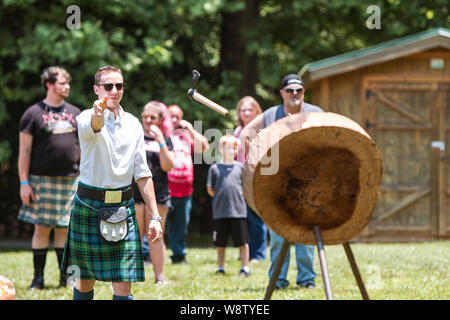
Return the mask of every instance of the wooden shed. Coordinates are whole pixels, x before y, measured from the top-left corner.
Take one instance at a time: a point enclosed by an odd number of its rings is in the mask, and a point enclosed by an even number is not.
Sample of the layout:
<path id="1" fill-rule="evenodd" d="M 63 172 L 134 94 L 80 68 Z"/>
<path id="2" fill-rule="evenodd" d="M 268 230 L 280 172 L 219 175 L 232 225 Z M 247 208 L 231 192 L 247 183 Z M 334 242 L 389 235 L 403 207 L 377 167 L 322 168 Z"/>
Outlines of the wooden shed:
<path id="1" fill-rule="evenodd" d="M 384 170 L 380 195 L 370 222 L 357 239 L 361 241 L 415 241 L 450 238 L 450 29 L 438 28 L 383 43 L 364 49 L 355 51 L 307 64 L 299 72 L 311 94 L 311 102 L 322 107 L 326 111 L 342 114 L 356 121 L 367 131 L 377 144 L 383 156 Z"/>

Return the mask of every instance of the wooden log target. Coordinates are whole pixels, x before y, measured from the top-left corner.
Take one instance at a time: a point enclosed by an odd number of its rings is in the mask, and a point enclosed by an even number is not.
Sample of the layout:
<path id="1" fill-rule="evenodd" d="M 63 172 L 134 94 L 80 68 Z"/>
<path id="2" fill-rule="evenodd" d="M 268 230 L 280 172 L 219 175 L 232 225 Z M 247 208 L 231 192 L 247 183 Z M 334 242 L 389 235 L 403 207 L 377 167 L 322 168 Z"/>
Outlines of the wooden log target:
<path id="1" fill-rule="evenodd" d="M 348 241 L 360 233 L 369 222 L 379 194 L 383 169 L 382 156 L 373 140 L 356 122 L 344 116 L 332 113 L 302 113 L 286 117 L 275 122 L 259 132 L 257 136 L 251 141 L 248 156 L 243 173 L 243 189 L 245 199 L 269 227 L 288 241 L 306 244 L 316 244 L 312 226 L 318 225 L 321 229 L 324 244 L 340 244 Z"/>

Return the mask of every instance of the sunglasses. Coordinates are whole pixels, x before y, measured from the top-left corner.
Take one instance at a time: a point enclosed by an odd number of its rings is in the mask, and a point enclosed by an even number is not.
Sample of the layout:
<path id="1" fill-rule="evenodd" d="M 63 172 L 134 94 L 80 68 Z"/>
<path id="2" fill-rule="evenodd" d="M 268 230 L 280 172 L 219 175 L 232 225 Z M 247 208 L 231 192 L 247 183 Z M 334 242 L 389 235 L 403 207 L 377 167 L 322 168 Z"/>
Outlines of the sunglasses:
<path id="1" fill-rule="evenodd" d="M 291 94 L 291 93 L 295 92 L 302 93 L 304 92 L 304 88 L 300 88 L 296 89 L 288 88 L 289 89 L 284 89 L 284 91 Z"/>
<path id="2" fill-rule="evenodd" d="M 118 91 L 120 91 L 124 89 L 125 83 L 118 83 L 114 84 L 110 83 L 106 83 L 104 84 L 98 84 L 98 86 L 103 86 L 106 91 L 110 91 L 113 89 L 114 85 Z"/>

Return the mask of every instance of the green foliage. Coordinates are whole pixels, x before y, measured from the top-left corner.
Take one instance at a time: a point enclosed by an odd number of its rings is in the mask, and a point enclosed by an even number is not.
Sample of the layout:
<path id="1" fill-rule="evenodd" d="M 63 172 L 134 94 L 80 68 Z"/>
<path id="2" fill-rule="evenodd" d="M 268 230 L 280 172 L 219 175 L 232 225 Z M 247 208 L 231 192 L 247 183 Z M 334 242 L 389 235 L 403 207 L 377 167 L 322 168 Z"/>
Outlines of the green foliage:
<path id="1" fill-rule="evenodd" d="M 187 112 L 188 120 L 203 119 L 208 126 L 218 126 L 223 129 L 233 125 L 233 119 L 226 119 L 189 100 L 185 92 L 190 86 L 191 70 L 195 68 L 203 74 L 199 86 L 205 94 L 232 109 L 237 101 L 241 75 L 220 68 L 220 57 L 222 13 L 242 12 L 245 8 L 245 1 L 237 0 L 131 1 L 127 2 L 115 0 L 76 1 L 81 10 L 81 30 L 68 30 L 66 26 L 67 8 L 74 1 L 47 2 L 2 0 L 0 4 L 0 36 L 2 40 L 0 48 L 1 73 L 0 124 L 8 118 L 4 113 L 4 106 L 13 103 L 20 112 L 44 95 L 37 77 L 44 67 L 56 64 L 65 66 L 73 74 L 71 102 L 84 108 L 90 107 L 94 98 L 91 88 L 93 75 L 99 66 L 106 64 L 116 65 L 123 69 L 128 86 L 123 105 L 135 114 L 150 99 L 157 99 L 169 104 L 176 103 L 194 112 Z M 257 55 L 259 72 L 254 82 L 258 99 L 265 108 L 279 102 L 277 88 L 284 73 L 297 71 L 306 63 L 432 27 L 449 26 L 449 14 L 446 0 L 385 1 L 353 0 L 319 1 L 253 0 L 259 7 L 259 17 L 246 29 L 241 30 L 248 38 L 247 53 Z M 380 5 L 382 15 L 382 30 L 366 29 L 367 7 L 372 4 Z"/>
<path id="2" fill-rule="evenodd" d="M 0 142 L 0 163 L 4 163 L 10 158 L 11 154 L 11 149 L 9 143 L 9 142 L 4 140 Z"/>

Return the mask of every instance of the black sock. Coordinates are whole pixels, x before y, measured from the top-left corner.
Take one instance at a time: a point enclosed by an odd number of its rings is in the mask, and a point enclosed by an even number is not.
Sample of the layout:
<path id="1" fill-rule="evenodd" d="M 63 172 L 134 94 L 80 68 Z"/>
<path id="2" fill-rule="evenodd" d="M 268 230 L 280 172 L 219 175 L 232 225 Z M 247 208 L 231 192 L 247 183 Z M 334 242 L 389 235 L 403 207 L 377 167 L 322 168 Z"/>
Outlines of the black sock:
<path id="1" fill-rule="evenodd" d="M 64 248 L 55 248 L 55 251 L 57 256 L 58 264 L 58 268 L 60 271 L 61 273 L 62 262 L 63 258 Z"/>
<path id="2" fill-rule="evenodd" d="M 93 300 L 94 296 L 94 289 L 88 292 L 85 292 L 83 293 L 77 290 L 75 286 L 73 289 L 73 300 Z"/>
<path id="3" fill-rule="evenodd" d="M 34 279 L 42 278 L 43 280 L 44 275 L 44 271 L 46 260 L 46 259 L 48 248 L 45 248 L 41 249 L 32 249 L 33 255 L 34 275 Z"/>

